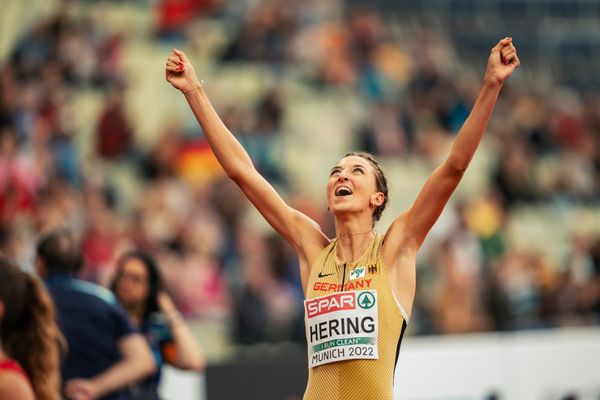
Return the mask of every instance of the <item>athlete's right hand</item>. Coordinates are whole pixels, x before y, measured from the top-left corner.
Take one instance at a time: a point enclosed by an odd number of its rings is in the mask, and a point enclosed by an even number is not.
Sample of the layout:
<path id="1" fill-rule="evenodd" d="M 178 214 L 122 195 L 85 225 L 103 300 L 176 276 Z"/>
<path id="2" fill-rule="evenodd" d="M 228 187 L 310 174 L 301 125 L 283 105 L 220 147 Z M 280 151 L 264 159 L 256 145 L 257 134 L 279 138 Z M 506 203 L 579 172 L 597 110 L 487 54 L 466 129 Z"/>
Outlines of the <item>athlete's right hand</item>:
<path id="1" fill-rule="evenodd" d="M 177 49 L 173 49 L 173 51 L 168 58 L 166 65 L 166 80 L 172 84 L 177 89 L 183 92 L 185 92 L 197 86 L 200 86 L 200 82 L 197 77 L 194 69 L 189 60 L 183 52 Z"/>
<path id="2" fill-rule="evenodd" d="M 494 82 L 502 84 L 513 73 L 515 69 L 519 67 L 520 63 L 515 46 L 513 44 L 511 37 L 506 37 L 498 42 L 496 46 L 492 48 L 484 78 L 488 82 Z"/>

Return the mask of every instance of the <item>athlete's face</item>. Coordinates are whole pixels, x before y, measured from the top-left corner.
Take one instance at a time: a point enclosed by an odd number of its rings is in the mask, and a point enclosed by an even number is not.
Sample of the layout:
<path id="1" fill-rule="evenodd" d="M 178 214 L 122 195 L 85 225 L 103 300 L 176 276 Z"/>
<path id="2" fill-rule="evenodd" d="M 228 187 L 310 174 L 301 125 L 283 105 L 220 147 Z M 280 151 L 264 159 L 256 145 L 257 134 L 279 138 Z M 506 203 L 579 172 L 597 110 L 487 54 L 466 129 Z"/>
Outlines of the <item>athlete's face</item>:
<path id="1" fill-rule="evenodd" d="M 332 213 L 336 214 L 340 212 L 361 212 L 369 209 L 371 213 L 378 205 L 382 204 L 384 198 L 383 193 L 377 191 L 375 175 L 375 169 L 368 160 L 358 156 L 348 156 L 340 160 L 336 166 L 331 169 L 327 187 L 327 198 L 328 206 Z"/>
<path id="2" fill-rule="evenodd" d="M 120 302 L 126 307 L 136 307 L 144 304 L 149 291 L 149 278 L 147 270 L 142 261 L 135 258 L 130 258 L 125 261 L 115 287 L 116 294 Z"/>

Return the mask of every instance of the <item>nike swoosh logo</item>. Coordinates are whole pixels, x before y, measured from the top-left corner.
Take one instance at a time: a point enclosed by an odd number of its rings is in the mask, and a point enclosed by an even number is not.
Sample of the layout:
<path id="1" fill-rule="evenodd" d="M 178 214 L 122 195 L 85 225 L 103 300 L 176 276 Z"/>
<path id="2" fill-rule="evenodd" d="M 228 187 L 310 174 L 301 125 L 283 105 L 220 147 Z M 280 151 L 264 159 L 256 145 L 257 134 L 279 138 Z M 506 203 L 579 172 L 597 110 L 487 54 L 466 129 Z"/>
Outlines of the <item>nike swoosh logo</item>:
<path id="1" fill-rule="evenodd" d="M 319 272 L 318 277 L 321 278 L 332 275 L 335 273 L 322 274 L 324 273 L 320 272 Z"/>

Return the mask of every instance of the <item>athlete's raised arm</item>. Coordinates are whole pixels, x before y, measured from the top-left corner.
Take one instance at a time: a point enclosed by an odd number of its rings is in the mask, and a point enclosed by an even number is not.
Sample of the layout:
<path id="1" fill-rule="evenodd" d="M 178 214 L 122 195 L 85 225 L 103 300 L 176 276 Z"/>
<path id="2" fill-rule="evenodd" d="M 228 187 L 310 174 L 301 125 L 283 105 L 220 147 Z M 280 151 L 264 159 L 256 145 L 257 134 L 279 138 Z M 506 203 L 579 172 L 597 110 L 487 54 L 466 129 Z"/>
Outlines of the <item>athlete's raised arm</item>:
<path id="1" fill-rule="evenodd" d="M 326 245 L 328 240 L 316 223 L 305 215 L 287 205 L 275 190 L 256 170 L 248 154 L 222 121 L 212 106 L 205 92 L 201 82 L 197 77 L 194 68 L 184 53 L 176 48 L 168 58 L 166 66 L 166 80 L 183 93 L 202 128 L 207 139 L 217 159 L 229 177 L 240 187 L 247 197 L 275 230 L 291 245 L 295 248 L 301 258 L 306 257 L 307 264 L 301 266 L 305 268 L 309 267 L 312 253 Z"/>
<path id="2" fill-rule="evenodd" d="M 428 179 L 418 195 L 412 207 L 394 221 L 386 234 L 384 250 L 384 260 L 389 263 L 394 263 L 398 258 L 407 257 L 412 259 L 460 181 L 472 158 L 480 142 L 499 94 L 504 82 L 520 64 L 512 39 L 507 37 L 499 41 L 491 52 L 484 77 L 483 84 L 475 103 L 469 116 L 460 130 L 449 155 L 445 162 L 436 169 Z"/>

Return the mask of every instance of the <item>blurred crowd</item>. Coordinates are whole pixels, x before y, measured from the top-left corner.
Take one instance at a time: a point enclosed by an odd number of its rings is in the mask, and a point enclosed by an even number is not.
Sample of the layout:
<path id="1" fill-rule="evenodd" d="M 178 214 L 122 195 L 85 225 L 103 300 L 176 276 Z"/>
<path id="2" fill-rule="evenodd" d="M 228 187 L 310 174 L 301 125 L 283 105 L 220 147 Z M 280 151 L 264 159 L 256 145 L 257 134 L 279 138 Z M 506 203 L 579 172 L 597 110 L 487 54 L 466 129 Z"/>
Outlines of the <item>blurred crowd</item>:
<path id="1" fill-rule="evenodd" d="M 139 248 L 155 254 L 175 302 L 189 320 L 215 322 L 224 326 L 235 343 L 304 341 L 302 294 L 294 253 L 275 233 L 257 228 L 248 217 L 249 204 L 236 187 L 223 176 L 201 137 L 186 134 L 182 124 L 170 124 L 150 148 L 139 147 L 136 123 L 125 111 L 125 95 L 129 81 L 124 66 L 128 36 L 105 29 L 99 13 L 71 14 L 72 2 L 62 2 L 55 13 L 26 30 L 0 68 L 0 252 L 26 266 L 33 260 L 33 245 L 40 234 L 56 227 L 67 227 L 80 239 L 85 261 L 82 278 L 108 285 L 114 275 L 116 258 L 128 249 Z M 417 297 L 410 330 L 415 334 L 454 333 L 597 324 L 600 316 L 600 235 L 584 230 L 572 233 L 569 257 L 558 261 L 538 250 L 509 245 L 505 224 L 518 207 L 554 204 L 600 206 L 600 96 L 597 91 L 578 92 L 555 83 L 543 89 L 525 84 L 507 84 L 494 114 L 487 138 L 493 157 L 484 193 L 452 206 L 444 226 L 420 259 Z M 383 11 L 366 8 L 341 11 L 317 1 L 179 2 L 194 11 L 183 12 L 168 0 L 156 2 L 157 26 L 148 35 L 147 41 L 181 41 L 185 47 L 190 24 L 202 24 L 205 18 L 224 22 L 229 34 L 216 62 L 268 66 L 283 77 L 292 70 L 307 87 L 334 89 L 357 96 L 369 111 L 367 120 L 352 133 L 359 147 L 387 161 L 411 156 L 435 166 L 466 118 L 481 81 L 482 68 L 463 65 L 455 47 L 440 34 L 425 30 L 408 38 L 394 31 Z M 280 188 L 291 187 L 279 157 L 286 106 L 285 94 L 273 89 L 264 94 L 251 109 L 232 106 L 219 111 L 229 128 L 236 133 L 262 173 Z M 92 123 L 94 134 L 92 154 L 83 153 L 78 145 L 75 92 L 92 90 L 103 96 L 103 109 Z M 331 220 L 321 206 L 299 194 L 287 200 L 331 231 Z M 135 171 L 136 193 L 132 199 L 110 182 L 123 164 Z M 187 181 L 202 168 L 205 178 L 191 186 Z"/>

